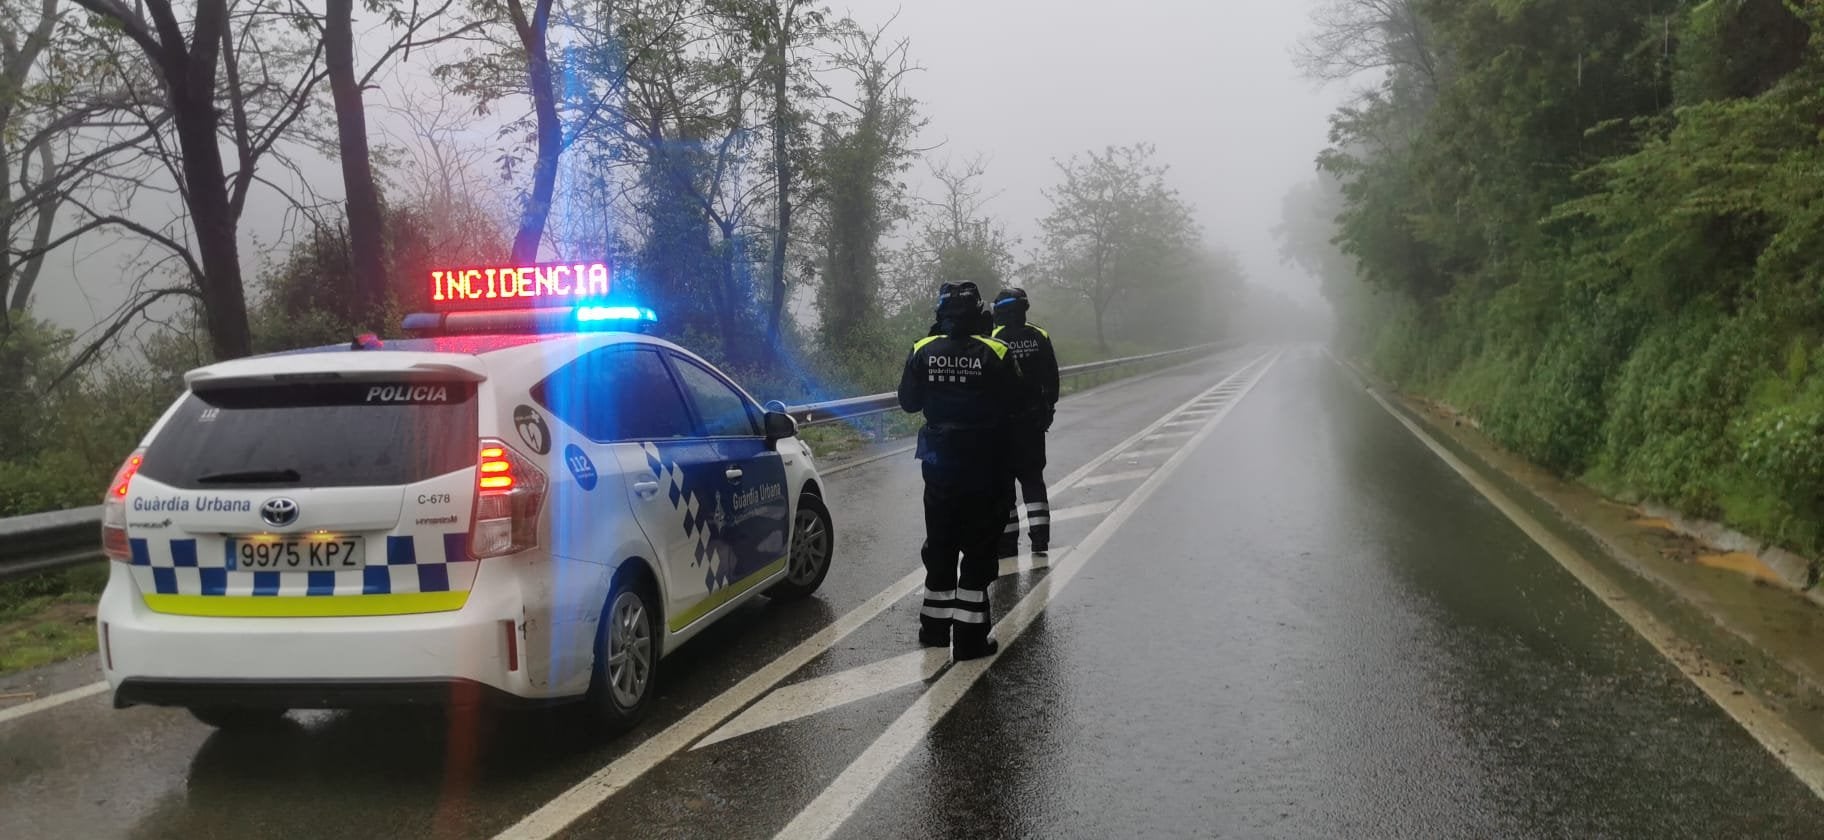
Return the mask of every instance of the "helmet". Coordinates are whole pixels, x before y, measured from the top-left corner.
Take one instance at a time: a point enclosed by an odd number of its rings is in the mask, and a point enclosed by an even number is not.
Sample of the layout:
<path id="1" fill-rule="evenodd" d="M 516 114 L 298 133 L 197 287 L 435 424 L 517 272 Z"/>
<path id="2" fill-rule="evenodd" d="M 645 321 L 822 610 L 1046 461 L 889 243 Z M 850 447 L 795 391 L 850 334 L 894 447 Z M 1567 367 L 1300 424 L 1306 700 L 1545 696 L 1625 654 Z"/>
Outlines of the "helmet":
<path id="1" fill-rule="evenodd" d="M 972 281 L 961 283 L 945 283 L 940 287 L 938 300 L 936 306 L 936 314 L 939 320 L 952 319 L 962 323 L 979 316 L 984 307 L 978 287 Z"/>
<path id="2" fill-rule="evenodd" d="M 1023 325 L 1030 306 L 1026 291 L 1018 288 L 1009 288 L 1001 291 L 993 301 L 992 316 L 995 323 L 1003 325 Z"/>

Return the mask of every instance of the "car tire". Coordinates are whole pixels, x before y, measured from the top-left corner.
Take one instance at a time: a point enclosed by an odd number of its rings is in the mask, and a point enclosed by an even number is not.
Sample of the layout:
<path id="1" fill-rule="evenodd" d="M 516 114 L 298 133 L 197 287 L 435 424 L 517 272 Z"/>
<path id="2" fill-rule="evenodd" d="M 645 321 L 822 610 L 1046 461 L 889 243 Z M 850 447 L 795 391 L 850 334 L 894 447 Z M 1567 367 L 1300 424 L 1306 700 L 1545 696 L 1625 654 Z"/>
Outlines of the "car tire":
<path id="1" fill-rule="evenodd" d="M 284 718 L 287 709 L 278 708 L 197 706 L 187 708 L 192 716 L 202 723 L 221 730 L 236 731 L 272 728 Z"/>
<path id="2" fill-rule="evenodd" d="M 655 587 L 643 569 L 631 569 L 618 578 L 608 599 L 597 633 L 593 672 L 587 703 L 591 720 L 607 733 L 616 733 L 631 728 L 642 718 L 655 692 L 663 636 Z"/>
<path id="3" fill-rule="evenodd" d="M 834 554 L 835 538 L 833 522 L 827 507 L 819 496 L 806 491 L 800 498 L 798 509 L 793 519 L 791 545 L 784 578 L 765 593 L 774 600 L 793 600 L 807 597 L 818 589 L 828 574 Z"/>

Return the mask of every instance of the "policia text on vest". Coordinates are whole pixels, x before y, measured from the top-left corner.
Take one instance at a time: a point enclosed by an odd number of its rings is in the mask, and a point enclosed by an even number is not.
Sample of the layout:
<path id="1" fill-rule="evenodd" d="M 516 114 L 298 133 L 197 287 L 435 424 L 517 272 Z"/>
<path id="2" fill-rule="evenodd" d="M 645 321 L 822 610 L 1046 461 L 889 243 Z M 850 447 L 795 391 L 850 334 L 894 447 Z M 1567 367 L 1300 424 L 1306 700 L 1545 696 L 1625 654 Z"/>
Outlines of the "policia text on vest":
<path id="1" fill-rule="evenodd" d="M 920 618 L 919 642 L 932 647 L 951 646 L 958 661 L 992 655 L 999 647 L 988 635 L 991 625 L 988 587 L 998 574 L 997 543 L 1013 499 L 1011 448 L 1012 419 L 1029 398 L 1018 364 L 1004 343 L 981 334 L 990 331 L 989 314 L 974 284 L 947 285 L 940 291 L 934 335 L 919 340 L 908 355 L 897 395 L 903 410 L 924 415 L 925 423 L 918 436 L 917 454 L 923 472 L 926 537 L 921 556 L 926 570 L 926 595 Z"/>

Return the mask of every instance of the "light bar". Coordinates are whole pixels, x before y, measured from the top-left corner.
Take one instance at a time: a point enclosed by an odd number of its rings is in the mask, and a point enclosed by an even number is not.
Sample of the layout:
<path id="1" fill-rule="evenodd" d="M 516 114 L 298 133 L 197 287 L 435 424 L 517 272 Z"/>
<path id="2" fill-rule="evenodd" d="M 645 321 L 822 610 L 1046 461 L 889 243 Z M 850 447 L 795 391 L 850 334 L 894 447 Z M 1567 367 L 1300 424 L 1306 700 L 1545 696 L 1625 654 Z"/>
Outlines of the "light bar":
<path id="1" fill-rule="evenodd" d="M 610 321 L 649 322 L 657 322 L 657 313 L 648 308 L 629 306 L 586 306 L 576 309 L 575 317 L 578 323 L 590 323 Z"/>

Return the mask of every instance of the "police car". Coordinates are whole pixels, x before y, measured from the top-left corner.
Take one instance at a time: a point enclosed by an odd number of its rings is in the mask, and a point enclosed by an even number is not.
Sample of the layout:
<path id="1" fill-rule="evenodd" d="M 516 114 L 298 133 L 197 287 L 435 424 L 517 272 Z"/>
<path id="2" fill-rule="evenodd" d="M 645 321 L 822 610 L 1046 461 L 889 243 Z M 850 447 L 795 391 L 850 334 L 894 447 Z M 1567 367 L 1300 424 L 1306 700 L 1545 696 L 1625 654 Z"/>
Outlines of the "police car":
<path id="1" fill-rule="evenodd" d="M 650 704 L 661 658 L 756 596 L 803 598 L 817 589 L 830 569 L 835 535 L 812 454 L 777 402 L 765 409 L 702 357 L 645 333 L 654 313 L 638 306 L 573 305 L 607 292 L 605 266 L 586 264 L 433 273 L 439 311 L 407 318 L 408 337 L 222 362 L 188 373 L 186 389 L 121 467 L 105 494 L 103 542 L 113 568 L 97 614 L 102 663 L 116 704 L 182 706 L 206 723 L 227 728 L 271 721 L 289 709 L 398 704 L 585 702 L 605 723 L 627 725 Z"/>

